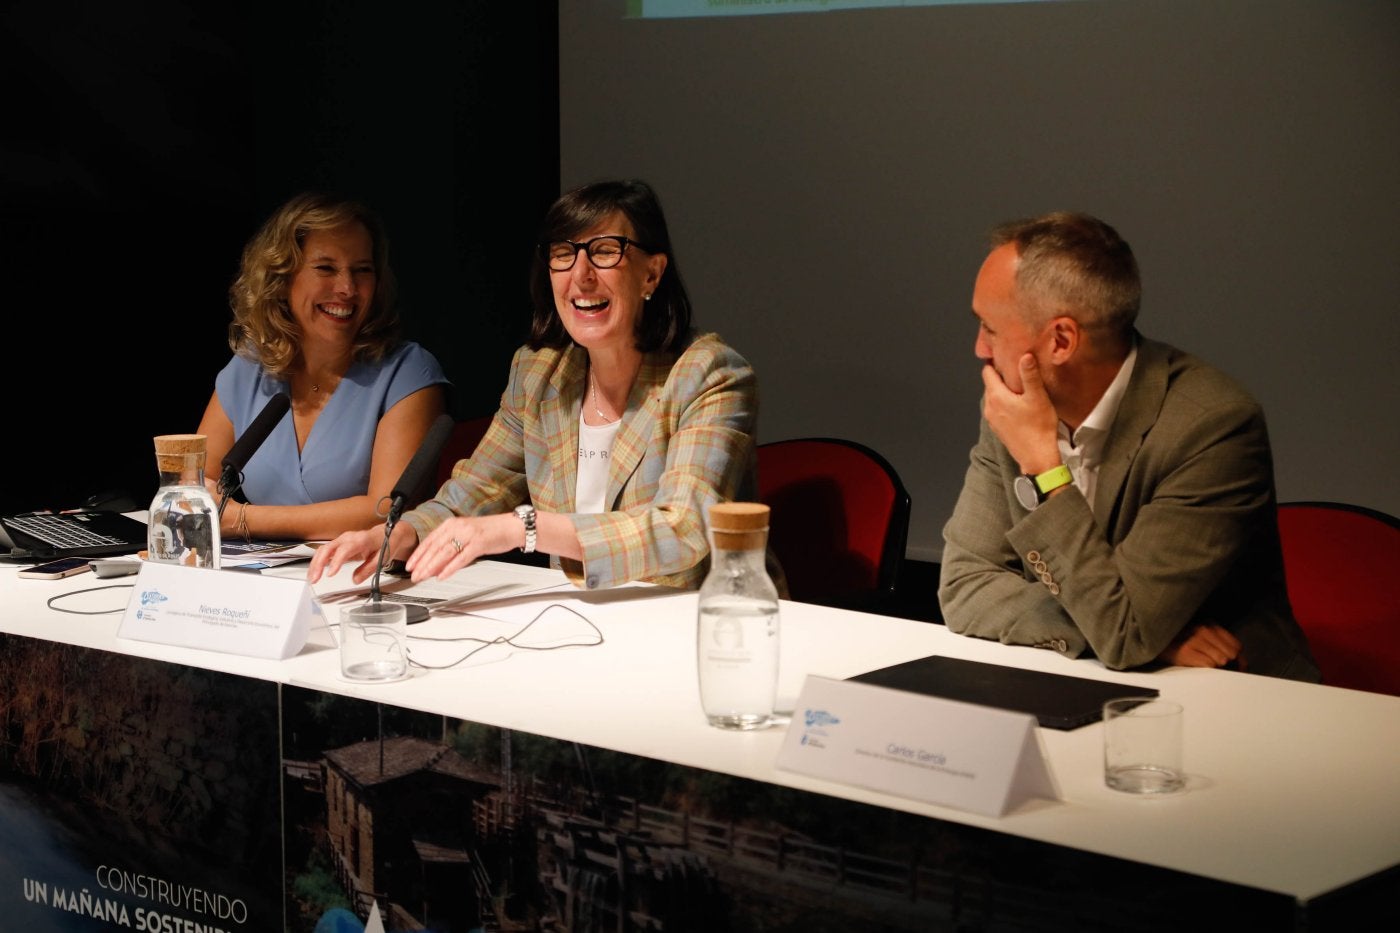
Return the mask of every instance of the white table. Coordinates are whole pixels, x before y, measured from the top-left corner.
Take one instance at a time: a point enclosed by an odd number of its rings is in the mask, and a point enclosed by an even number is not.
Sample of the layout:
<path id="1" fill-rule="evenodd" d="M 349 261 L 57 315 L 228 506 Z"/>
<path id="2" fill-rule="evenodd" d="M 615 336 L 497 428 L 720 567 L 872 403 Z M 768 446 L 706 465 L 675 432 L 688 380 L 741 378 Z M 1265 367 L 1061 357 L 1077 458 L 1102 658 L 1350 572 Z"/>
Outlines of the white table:
<path id="1" fill-rule="evenodd" d="M 118 616 L 67 616 L 45 607 L 48 596 L 101 583 L 88 574 L 57 582 L 16 580 L 11 569 L 0 570 L 0 631 L 178 663 L 377 701 L 842 798 L 1286 895 L 1301 904 L 1400 864 L 1400 698 L 1223 671 L 1176 668 L 1149 674 L 1106 671 L 1098 662 L 1066 660 L 1049 651 L 1007 646 L 955 635 L 938 625 L 784 602 L 780 694 L 795 697 L 807 673 L 841 678 L 932 653 L 1151 687 L 1185 706 L 1187 791 L 1162 799 L 1141 799 L 1108 790 L 1102 780 L 1100 724 L 1071 731 L 1037 730 L 1062 799 L 1026 803 L 1002 818 L 991 818 L 805 777 L 774 768 L 783 730 L 734 735 L 707 727 L 698 703 L 694 662 L 695 594 L 642 586 L 589 594 L 571 591 L 522 598 L 541 607 L 563 600 L 591 619 L 606 638 L 601 646 L 534 653 L 492 647 L 456 669 L 424 672 L 400 683 L 364 687 L 340 679 L 336 651 L 312 645 L 287 662 L 274 662 L 117 639 Z M 511 582 L 545 588 L 564 582 L 555 571 L 485 561 L 460 573 L 454 584 L 488 587 Z M 435 619 L 410 629 L 414 636 L 503 628 L 467 619 Z M 83 596 L 86 604 L 122 605 L 124 590 Z M 316 586 L 323 595 L 350 585 L 343 578 Z"/>

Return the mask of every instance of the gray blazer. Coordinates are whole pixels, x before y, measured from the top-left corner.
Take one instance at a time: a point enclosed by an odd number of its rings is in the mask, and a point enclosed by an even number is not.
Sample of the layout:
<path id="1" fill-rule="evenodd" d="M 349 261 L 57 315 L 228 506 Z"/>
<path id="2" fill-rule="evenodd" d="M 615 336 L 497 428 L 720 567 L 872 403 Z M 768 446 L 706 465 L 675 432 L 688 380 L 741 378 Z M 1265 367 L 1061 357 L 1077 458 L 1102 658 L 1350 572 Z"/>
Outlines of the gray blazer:
<path id="1" fill-rule="evenodd" d="M 1138 360 L 1103 451 L 1093 510 L 1077 489 L 1052 497 L 1030 513 L 1017 502 L 1011 485 L 1020 468 L 983 420 L 960 497 L 945 530 L 939 597 L 946 623 L 954 632 L 1016 644 L 1050 648 L 1073 658 L 1090 651 L 1113 670 L 1150 664 L 1186 626 L 1213 622 L 1240 638 L 1250 672 L 1315 681 L 1321 678 L 1287 600 L 1278 532 L 1271 452 L 1261 407 L 1237 383 L 1208 365 L 1165 344 L 1139 339 Z"/>

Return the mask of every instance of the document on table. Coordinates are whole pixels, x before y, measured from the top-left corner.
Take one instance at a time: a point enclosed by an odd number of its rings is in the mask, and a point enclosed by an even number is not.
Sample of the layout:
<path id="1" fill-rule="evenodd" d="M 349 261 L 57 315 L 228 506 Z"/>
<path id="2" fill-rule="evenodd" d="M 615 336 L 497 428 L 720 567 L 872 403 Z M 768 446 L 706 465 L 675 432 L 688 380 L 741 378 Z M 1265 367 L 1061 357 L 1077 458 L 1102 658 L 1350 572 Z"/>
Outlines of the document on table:
<path id="1" fill-rule="evenodd" d="M 262 570 L 311 559 L 322 542 L 268 542 L 260 541 L 248 542 L 224 540 L 220 546 L 221 567 L 244 567 Z"/>
<path id="2" fill-rule="evenodd" d="M 556 591 L 567 593 L 576 589 L 565 580 L 552 581 L 542 584 L 538 574 L 513 575 L 507 567 L 474 564 L 458 572 L 446 580 L 434 579 L 417 583 L 403 577 L 382 577 L 380 583 L 381 596 L 386 600 L 419 604 L 427 607 L 433 617 L 451 614 L 478 614 L 490 604 L 533 593 Z M 348 605 L 368 599 L 372 588 L 367 584 L 319 594 L 318 598 L 323 605 Z"/>
<path id="3" fill-rule="evenodd" d="M 381 595 L 384 600 L 416 603 L 429 608 L 429 618 L 408 628 L 409 657 L 416 668 L 431 670 L 462 668 L 501 662 L 518 650 L 540 650 L 600 644 L 603 639 L 582 599 L 587 594 L 561 578 L 542 583 L 539 574 L 515 575 L 509 568 L 470 566 L 447 580 L 431 580 L 416 584 L 400 578 L 381 582 Z M 369 599 L 368 585 L 321 595 L 321 601 L 339 609 Z"/>

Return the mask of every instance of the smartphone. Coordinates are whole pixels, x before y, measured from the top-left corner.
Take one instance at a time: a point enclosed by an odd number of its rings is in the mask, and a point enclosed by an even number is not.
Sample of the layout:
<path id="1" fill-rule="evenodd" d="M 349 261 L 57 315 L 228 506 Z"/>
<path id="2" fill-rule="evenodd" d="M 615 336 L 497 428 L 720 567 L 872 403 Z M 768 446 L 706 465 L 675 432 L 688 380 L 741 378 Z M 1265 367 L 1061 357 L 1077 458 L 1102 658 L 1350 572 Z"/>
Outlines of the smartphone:
<path id="1" fill-rule="evenodd" d="M 91 564 L 87 558 L 65 558 L 34 566 L 18 571 L 17 576 L 21 578 L 53 580 L 71 576 L 91 569 Z"/>

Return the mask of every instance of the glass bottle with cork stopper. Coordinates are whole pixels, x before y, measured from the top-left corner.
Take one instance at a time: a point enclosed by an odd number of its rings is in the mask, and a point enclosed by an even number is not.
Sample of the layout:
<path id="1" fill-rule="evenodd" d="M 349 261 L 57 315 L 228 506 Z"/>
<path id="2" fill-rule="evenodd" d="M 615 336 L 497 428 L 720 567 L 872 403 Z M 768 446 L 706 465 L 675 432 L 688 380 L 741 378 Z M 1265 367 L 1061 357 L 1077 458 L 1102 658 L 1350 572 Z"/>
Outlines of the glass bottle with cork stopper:
<path id="1" fill-rule="evenodd" d="M 148 523 L 148 560 L 217 569 L 220 565 L 221 534 L 217 506 L 204 481 L 207 437 L 196 434 L 161 435 L 154 438 L 160 485 L 150 507 Z"/>
<path id="2" fill-rule="evenodd" d="M 773 721 L 779 661 L 779 595 L 765 564 L 770 509 L 765 504 L 742 503 L 717 503 L 710 508 L 711 568 L 698 594 L 697 663 L 702 706 L 710 724 L 722 729 L 745 730 L 764 728 Z"/>

